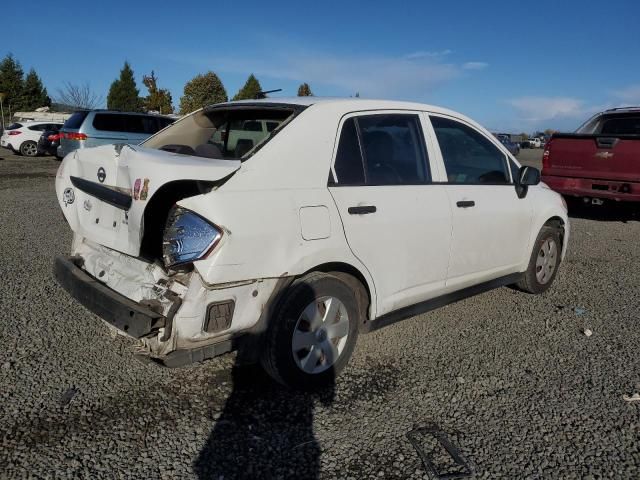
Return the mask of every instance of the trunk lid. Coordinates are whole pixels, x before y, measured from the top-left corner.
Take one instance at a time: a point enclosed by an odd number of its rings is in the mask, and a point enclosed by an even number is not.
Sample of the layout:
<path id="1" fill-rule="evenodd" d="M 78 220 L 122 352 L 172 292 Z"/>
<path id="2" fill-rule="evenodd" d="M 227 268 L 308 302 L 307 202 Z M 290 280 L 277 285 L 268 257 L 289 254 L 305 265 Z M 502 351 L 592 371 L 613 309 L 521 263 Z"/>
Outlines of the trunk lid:
<path id="1" fill-rule="evenodd" d="M 640 181 L 640 137 L 635 135 L 622 136 L 575 134 L 554 134 L 543 155 L 543 175 L 622 181 Z"/>
<path id="2" fill-rule="evenodd" d="M 221 160 L 184 155 L 144 147 L 118 144 L 78 150 L 64 159 L 57 173 L 56 184 L 57 197 L 65 217 L 75 233 L 92 241 L 132 256 L 138 256 L 144 227 L 143 222 L 145 208 L 155 193 L 165 184 L 179 180 L 215 181 L 223 179 L 239 169 L 241 164 L 240 160 Z"/>

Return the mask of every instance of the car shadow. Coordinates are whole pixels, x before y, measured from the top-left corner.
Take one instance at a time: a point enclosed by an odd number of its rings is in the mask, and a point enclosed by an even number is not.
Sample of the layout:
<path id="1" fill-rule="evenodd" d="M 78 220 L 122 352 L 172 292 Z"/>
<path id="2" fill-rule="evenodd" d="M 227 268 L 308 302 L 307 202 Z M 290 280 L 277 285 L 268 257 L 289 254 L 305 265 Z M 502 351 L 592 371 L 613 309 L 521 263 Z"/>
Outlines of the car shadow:
<path id="1" fill-rule="evenodd" d="M 254 333 L 242 343 L 254 352 L 239 351 L 231 372 L 232 390 L 204 445 L 193 463 L 193 469 L 199 480 L 243 478 L 260 479 L 281 478 L 314 479 L 319 478 L 321 448 L 314 434 L 313 425 L 315 406 L 319 404 L 325 406 L 333 404 L 335 393 L 335 373 L 331 370 L 327 381 L 322 388 L 311 391 L 297 391 L 286 388 L 272 379 L 257 364 L 247 364 L 247 358 L 255 359 L 263 337 L 261 333 Z M 275 318 L 275 309 L 269 309 L 266 318 Z"/>
<path id="2" fill-rule="evenodd" d="M 594 205 L 585 203 L 579 199 L 570 199 L 566 198 L 568 206 L 568 214 L 570 218 L 575 218 L 598 221 L 609 222 L 621 222 L 626 223 L 630 221 L 640 221 L 640 208 L 635 202 L 606 202 L 602 205 Z"/>

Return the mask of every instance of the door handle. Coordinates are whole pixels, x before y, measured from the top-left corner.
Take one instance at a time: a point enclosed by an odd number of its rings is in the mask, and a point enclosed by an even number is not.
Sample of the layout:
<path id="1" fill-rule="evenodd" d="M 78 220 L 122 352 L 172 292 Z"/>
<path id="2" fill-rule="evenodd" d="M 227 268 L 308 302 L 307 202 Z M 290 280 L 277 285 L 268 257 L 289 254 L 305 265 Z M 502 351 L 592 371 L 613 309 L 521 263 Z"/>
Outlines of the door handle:
<path id="1" fill-rule="evenodd" d="M 468 208 L 476 206 L 474 201 L 459 201 L 455 204 L 460 208 Z"/>
<path id="2" fill-rule="evenodd" d="M 366 206 L 357 206 L 349 207 L 348 209 L 348 213 L 354 215 L 361 215 L 375 213 L 377 209 L 376 210 L 376 206 L 368 205 Z"/>

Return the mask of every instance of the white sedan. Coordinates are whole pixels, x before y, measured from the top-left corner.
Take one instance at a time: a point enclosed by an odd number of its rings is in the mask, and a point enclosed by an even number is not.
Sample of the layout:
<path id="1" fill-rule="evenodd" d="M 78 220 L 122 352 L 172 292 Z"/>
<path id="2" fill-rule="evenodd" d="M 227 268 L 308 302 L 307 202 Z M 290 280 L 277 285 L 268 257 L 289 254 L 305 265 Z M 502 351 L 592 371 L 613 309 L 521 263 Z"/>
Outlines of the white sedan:
<path id="1" fill-rule="evenodd" d="M 58 257 L 54 266 L 57 280 L 73 297 L 122 333 L 139 340 L 153 360 L 171 367 L 196 362 L 238 349 L 261 364 L 278 382 L 305 389 L 330 382 L 349 360 L 358 335 L 490 289 L 512 284 L 528 293 L 542 293 L 552 285 L 567 249 L 570 226 L 562 197 L 541 184 L 538 170 L 522 166 L 492 134 L 462 114 L 429 105 L 391 101 L 301 98 L 223 103 L 193 112 L 138 146 L 110 145 L 77 151 L 64 158 L 57 175 L 56 190 L 62 210 L 74 234 L 70 257 Z M 240 156 L 215 133 L 241 121 L 271 121 L 278 126 L 253 142 Z"/>

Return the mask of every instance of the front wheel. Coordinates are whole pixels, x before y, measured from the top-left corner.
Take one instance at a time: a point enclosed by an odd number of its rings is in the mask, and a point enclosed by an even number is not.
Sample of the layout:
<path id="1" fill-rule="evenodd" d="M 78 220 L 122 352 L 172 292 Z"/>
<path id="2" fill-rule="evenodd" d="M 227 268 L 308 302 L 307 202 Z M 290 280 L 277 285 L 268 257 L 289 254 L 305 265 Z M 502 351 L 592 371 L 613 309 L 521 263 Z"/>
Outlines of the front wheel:
<path id="1" fill-rule="evenodd" d="M 38 152 L 37 145 L 34 141 L 26 141 L 21 144 L 20 149 L 20 153 L 25 156 L 29 157 L 33 157 L 37 156 Z"/>
<path id="2" fill-rule="evenodd" d="M 562 244 L 559 229 L 549 226 L 544 226 L 541 230 L 535 242 L 528 267 L 522 280 L 517 283 L 517 287 L 526 292 L 534 294 L 542 293 L 550 287 L 556 276 L 560 263 Z"/>
<path id="3" fill-rule="evenodd" d="M 333 384 L 337 375 L 348 362 L 356 343 L 358 332 L 359 310 L 355 293 L 347 283 L 337 276 L 316 272 L 297 280 L 291 287 L 274 318 L 270 319 L 270 324 L 266 332 L 261 363 L 266 372 L 277 381 L 290 388 L 308 390 Z"/>

